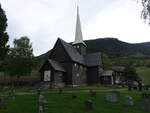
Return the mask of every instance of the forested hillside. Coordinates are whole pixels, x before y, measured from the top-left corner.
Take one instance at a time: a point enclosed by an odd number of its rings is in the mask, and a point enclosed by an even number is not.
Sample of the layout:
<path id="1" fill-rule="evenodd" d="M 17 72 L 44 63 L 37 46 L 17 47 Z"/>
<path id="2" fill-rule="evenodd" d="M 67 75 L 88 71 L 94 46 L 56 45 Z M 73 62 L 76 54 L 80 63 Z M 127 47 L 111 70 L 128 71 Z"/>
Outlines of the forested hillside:
<path id="1" fill-rule="evenodd" d="M 98 38 L 100 39 L 90 40 L 86 40 L 85 42 L 87 45 L 87 51 L 88 53 L 97 52 L 101 52 L 107 54 L 110 58 L 119 57 L 127 57 L 131 56 L 135 57 L 138 56 L 138 58 L 141 57 L 148 58 L 149 60 L 150 52 L 150 42 L 141 43 L 137 43 L 133 44 L 124 42 L 119 40 L 116 38 Z M 50 51 L 48 51 L 48 52 L 39 56 L 37 57 L 42 60 L 47 58 L 50 53 Z"/>

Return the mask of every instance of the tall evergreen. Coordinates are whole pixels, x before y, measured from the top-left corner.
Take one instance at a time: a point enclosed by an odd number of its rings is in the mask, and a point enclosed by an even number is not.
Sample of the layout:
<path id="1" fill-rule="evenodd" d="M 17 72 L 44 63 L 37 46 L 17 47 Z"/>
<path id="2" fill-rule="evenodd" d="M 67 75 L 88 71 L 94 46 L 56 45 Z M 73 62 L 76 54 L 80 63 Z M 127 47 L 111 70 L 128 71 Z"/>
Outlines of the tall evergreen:
<path id="1" fill-rule="evenodd" d="M 2 63 L 8 51 L 9 46 L 7 44 L 9 37 L 6 31 L 7 25 L 7 18 L 5 14 L 5 12 L 2 8 L 0 3 L 0 65 Z"/>

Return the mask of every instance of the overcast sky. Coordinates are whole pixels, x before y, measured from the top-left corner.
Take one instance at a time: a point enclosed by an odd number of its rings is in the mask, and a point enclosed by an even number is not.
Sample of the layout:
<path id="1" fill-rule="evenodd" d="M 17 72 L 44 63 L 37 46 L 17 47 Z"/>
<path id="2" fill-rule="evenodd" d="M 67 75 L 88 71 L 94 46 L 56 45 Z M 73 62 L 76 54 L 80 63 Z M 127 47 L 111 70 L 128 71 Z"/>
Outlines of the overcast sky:
<path id="1" fill-rule="evenodd" d="M 77 0 L 0 0 L 2 6 L 6 13 L 8 20 L 8 26 L 7 30 L 10 37 L 9 44 L 12 44 L 14 38 L 19 38 L 22 36 L 28 36 L 33 44 L 34 54 L 36 56 L 46 52 L 52 48 L 56 41 L 58 37 L 59 37 L 68 42 L 74 41 L 75 34 L 76 10 Z M 115 37 L 123 41 L 131 43 L 136 43 L 150 41 L 150 26 L 144 23 L 140 17 L 141 7 L 140 3 L 136 3 L 136 0 L 80 0 L 79 4 L 80 10 L 80 16 L 82 27 L 83 36 L 84 40 L 91 39 L 101 38 L 106 37 Z"/>

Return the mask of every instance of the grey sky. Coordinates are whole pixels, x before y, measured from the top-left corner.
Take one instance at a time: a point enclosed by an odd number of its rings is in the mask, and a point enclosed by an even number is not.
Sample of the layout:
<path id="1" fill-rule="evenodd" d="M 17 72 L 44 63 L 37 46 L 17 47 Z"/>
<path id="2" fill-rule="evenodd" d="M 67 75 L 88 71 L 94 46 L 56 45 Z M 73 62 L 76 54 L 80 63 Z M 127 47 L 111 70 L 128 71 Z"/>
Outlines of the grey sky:
<path id="1" fill-rule="evenodd" d="M 28 36 L 31 40 L 33 44 L 34 54 L 39 55 L 46 52 L 52 48 L 54 44 L 58 37 L 59 37 L 68 42 L 74 41 L 75 33 L 76 12 L 76 8 L 77 0 L 1 0 L 2 6 L 6 13 L 8 20 L 8 28 L 7 30 L 9 34 L 10 38 L 10 43 L 11 45 L 14 38 L 19 38 L 22 36 Z M 150 26 L 144 23 L 140 17 L 141 5 L 136 3 L 136 0 L 80 0 L 80 15 L 83 33 L 83 37 L 85 40 L 90 39 L 100 38 L 107 37 L 115 37 L 119 39 L 127 42 L 134 43 L 150 41 Z"/>

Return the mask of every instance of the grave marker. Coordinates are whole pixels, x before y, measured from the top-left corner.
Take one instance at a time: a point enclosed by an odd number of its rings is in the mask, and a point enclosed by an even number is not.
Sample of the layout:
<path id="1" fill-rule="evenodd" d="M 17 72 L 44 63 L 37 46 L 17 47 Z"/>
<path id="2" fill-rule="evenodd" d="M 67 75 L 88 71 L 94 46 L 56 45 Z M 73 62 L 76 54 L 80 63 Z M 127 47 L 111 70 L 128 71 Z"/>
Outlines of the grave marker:
<path id="1" fill-rule="evenodd" d="M 133 100 L 131 96 L 125 96 L 125 105 L 132 106 L 133 106 Z"/>
<path id="2" fill-rule="evenodd" d="M 96 91 L 91 90 L 89 91 L 90 95 L 91 96 L 96 98 Z"/>
<path id="3" fill-rule="evenodd" d="M 106 100 L 110 102 L 118 102 L 119 101 L 119 97 L 120 93 L 119 91 L 112 91 L 106 94 Z"/>
<path id="4" fill-rule="evenodd" d="M 86 110 L 90 110 L 93 109 L 93 104 L 92 100 L 86 100 L 84 104 L 85 104 L 85 108 Z"/>
<path id="5" fill-rule="evenodd" d="M 141 102 L 142 106 L 142 109 L 145 111 L 150 111 L 150 94 L 142 94 L 142 104 Z"/>

